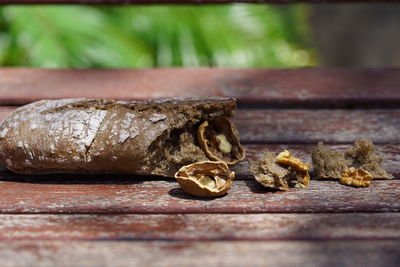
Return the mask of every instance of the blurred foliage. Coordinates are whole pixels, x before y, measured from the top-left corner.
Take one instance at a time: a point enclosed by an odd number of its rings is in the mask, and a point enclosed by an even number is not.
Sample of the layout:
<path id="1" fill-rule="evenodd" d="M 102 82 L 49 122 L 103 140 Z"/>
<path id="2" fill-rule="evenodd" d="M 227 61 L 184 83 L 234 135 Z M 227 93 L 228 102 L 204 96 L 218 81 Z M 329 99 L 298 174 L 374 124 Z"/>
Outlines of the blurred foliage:
<path id="1" fill-rule="evenodd" d="M 238 4 L 228 5 L 198 6 L 151 6 L 107 7 L 73 6 L 8 6 L 0 8 L 0 65 L 16 66 L 88 68 L 93 67 L 122 68 L 126 67 L 205 66 L 245 67 L 293 67 L 313 65 L 315 61 L 310 42 L 307 20 L 307 7 L 299 5 L 281 6 Z"/>

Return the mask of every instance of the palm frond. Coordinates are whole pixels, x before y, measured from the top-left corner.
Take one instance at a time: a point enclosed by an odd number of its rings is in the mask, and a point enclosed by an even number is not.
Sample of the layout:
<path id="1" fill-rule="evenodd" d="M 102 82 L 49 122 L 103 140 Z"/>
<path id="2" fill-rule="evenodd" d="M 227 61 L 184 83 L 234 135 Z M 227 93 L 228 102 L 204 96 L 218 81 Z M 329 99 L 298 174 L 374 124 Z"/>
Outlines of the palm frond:
<path id="1" fill-rule="evenodd" d="M 9 6 L 0 9 L 0 65 L 21 65 L 43 67 L 101 67 L 118 68 L 125 67 L 208 66 L 249 67 L 293 67 L 313 64 L 313 55 L 307 25 L 307 11 L 304 6 L 284 7 L 274 7 L 266 5 L 235 4 L 215 6 L 144 6 L 101 8 L 80 6 L 36 7 Z"/>

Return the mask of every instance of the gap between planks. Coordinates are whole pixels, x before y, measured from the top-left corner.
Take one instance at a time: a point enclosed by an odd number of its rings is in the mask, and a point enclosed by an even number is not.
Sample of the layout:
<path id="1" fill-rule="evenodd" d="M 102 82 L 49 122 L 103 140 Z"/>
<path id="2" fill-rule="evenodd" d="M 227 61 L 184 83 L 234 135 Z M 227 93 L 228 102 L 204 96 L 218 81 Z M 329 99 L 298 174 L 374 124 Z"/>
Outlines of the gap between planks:
<path id="1" fill-rule="evenodd" d="M 234 240 L 262 241 L 283 240 L 353 240 L 357 239 L 370 240 L 387 240 L 400 239 L 400 213 L 360 213 L 348 214 L 243 214 L 239 215 L 233 214 L 179 214 L 167 215 L 163 214 L 95 215 L 91 214 L 79 215 L 0 215 L 0 240 L 118 240 L 134 240 L 194 241 L 211 241 Z"/>

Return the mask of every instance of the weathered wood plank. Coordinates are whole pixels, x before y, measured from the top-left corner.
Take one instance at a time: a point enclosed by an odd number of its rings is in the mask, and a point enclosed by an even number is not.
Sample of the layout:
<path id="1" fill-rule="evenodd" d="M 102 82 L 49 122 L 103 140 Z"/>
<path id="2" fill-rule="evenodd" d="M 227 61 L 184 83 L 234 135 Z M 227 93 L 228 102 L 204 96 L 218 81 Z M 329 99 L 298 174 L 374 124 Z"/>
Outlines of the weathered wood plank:
<path id="1" fill-rule="evenodd" d="M 4 120 L 4 118 L 10 114 L 13 110 L 14 110 L 19 106 L 0 106 L 0 121 Z"/>
<path id="2" fill-rule="evenodd" d="M 282 106 L 333 106 L 337 107 L 358 106 L 400 106 L 400 69 L 380 69 L 348 70 L 313 68 L 290 70 L 247 69 L 199 68 L 182 69 L 176 68 L 158 69 L 102 70 L 98 69 L 82 70 L 53 70 L 22 68 L 2 68 L 0 78 L 0 104 L 23 104 L 43 99 L 87 97 L 126 99 L 140 99 L 154 97 L 165 97 L 178 96 L 182 97 L 218 95 L 237 97 L 240 104 L 251 105 Z M 42 0 L 37 2 L 48 2 L 56 3 L 58 0 Z M 105 3 L 96 1 L 84 3 Z"/>
<path id="3" fill-rule="evenodd" d="M 238 109 L 233 119 L 239 130 L 242 143 L 316 143 L 320 141 L 331 143 L 352 143 L 356 138 L 363 137 L 370 138 L 373 142 L 383 144 L 387 143 L 400 144 L 400 109 L 392 109 L 388 110 L 382 109 L 347 110 L 339 109 L 329 110 L 279 109 Z M 0 119 L 4 119 L 15 107 L 0 107 Z"/>
<path id="4" fill-rule="evenodd" d="M 236 124 L 241 135 L 241 140 L 246 143 L 316 143 L 320 141 L 335 143 L 352 143 L 356 138 L 363 137 L 369 138 L 376 143 L 400 143 L 400 109 L 386 110 L 379 110 L 375 109 L 371 110 L 344 110 L 340 109 L 328 110 L 307 110 L 301 109 L 297 110 L 289 109 L 238 109 L 233 120 Z"/>
<path id="5" fill-rule="evenodd" d="M 3 265 L 8 266 L 35 266 L 166 266 L 292 266 L 346 266 L 385 267 L 398 266 L 400 255 L 400 242 L 397 240 L 363 241 L 323 241 L 319 242 L 301 241 L 273 241 L 255 242 L 245 241 L 229 242 L 225 241 L 211 242 L 137 242 L 115 241 L 104 242 L 100 241 L 95 242 L 91 241 L 12 241 L 0 243 L 0 256 Z"/>
<path id="6" fill-rule="evenodd" d="M 43 213 L 167 213 L 237 213 L 292 212 L 301 213 L 362 212 L 393 212 L 400 211 L 400 180 L 381 180 L 373 181 L 369 188 L 354 188 L 342 185 L 335 181 L 312 181 L 308 189 L 292 189 L 286 192 L 274 192 L 263 187 L 254 180 L 245 181 L 241 180 L 235 181 L 232 188 L 227 196 L 213 199 L 201 199 L 190 196 L 181 190 L 176 182 L 172 181 L 154 180 L 149 181 L 110 176 L 102 178 L 66 177 L 55 175 L 50 178 L 37 178 L 31 180 L 5 181 L 0 181 L 0 213 L 6 214 Z"/>
<path id="7" fill-rule="evenodd" d="M 227 214 L 185 214 L 167 215 L 163 214 L 139 215 L 0 215 L 0 240 L 53 239 L 95 240 L 104 239 L 154 240 L 181 241 L 179 240 L 193 241 L 200 240 L 204 241 L 217 240 L 250 240 L 254 241 L 269 240 L 305 240 L 382 239 L 400 239 L 400 213 L 347 213 L 345 214 L 243 214 L 239 215 Z"/>

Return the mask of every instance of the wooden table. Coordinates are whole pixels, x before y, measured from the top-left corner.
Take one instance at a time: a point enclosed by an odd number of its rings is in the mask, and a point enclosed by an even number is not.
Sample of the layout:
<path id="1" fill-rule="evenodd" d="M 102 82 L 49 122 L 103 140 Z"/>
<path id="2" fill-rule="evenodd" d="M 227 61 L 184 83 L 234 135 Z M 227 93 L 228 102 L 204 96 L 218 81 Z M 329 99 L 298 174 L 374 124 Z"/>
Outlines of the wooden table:
<path id="1" fill-rule="evenodd" d="M 400 69 L 342 70 L 316 69 L 283 70 L 185 69 L 109 70 L 49 70 L 14 68 L 0 70 L 0 118 L 4 117 L 18 106 L 35 100 L 51 98 L 84 97 L 135 99 L 158 97 L 208 95 L 237 96 L 239 106 L 234 117 L 250 159 L 260 157 L 265 150 L 277 152 L 288 149 L 305 161 L 311 163 L 310 154 L 317 141 L 323 141 L 338 149 L 344 149 L 358 137 L 368 137 L 376 143 L 378 152 L 385 156 L 384 167 L 396 177 L 392 180 L 376 180 L 367 188 L 354 188 L 342 185 L 335 181 L 312 180 L 309 189 L 291 189 L 287 192 L 274 192 L 259 185 L 250 173 L 248 163 L 244 161 L 234 168 L 237 178 L 227 196 L 213 199 L 198 199 L 185 194 L 174 180 L 145 177 L 106 175 L 93 176 L 77 175 L 24 176 L 5 171 L 0 172 L 0 266 L 67 266 L 180 265 L 203 266 L 237 265 L 308 266 L 400 266 Z"/>

